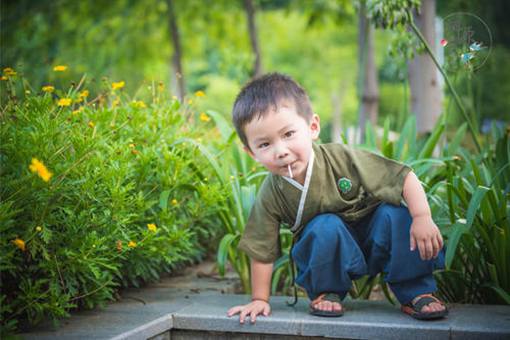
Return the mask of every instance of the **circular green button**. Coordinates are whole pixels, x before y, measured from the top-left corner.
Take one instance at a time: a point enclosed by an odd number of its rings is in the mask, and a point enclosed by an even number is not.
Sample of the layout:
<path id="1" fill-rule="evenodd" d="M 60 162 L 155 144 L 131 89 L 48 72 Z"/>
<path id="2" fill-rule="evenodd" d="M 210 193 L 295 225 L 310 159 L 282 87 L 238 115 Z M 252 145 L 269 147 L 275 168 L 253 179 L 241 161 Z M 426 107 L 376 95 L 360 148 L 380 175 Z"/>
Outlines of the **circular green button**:
<path id="1" fill-rule="evenodd" d="M 347 193 L 351 190 L 352 186 L 352 185 L 351 181 L 347 178 L 345 177 L 343 177 L 338 180 L 338 186 L 341 192 L 345 194 L 346 193 Z"/>

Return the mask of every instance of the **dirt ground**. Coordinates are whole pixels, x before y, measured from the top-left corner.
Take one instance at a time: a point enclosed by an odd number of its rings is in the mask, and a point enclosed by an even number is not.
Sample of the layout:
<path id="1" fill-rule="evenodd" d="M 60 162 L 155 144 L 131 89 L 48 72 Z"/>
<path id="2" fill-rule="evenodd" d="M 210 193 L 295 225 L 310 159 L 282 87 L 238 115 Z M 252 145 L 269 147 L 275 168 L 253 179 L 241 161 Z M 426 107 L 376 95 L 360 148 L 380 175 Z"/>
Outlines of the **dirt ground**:
<path id="1" fill-rule="evenodd" d="M 158 283 L 150 284 L 154 287 L 171 287 L 189 291 L 190 294 L 196 294 L 207 291 L 216 291 L 225 294 L 243 294 L 241 283 L 236 273 L 231 268 L 227 268 L 224 278 L 220 276 L 217 269 L 216 263 L 214 259 L 208 259 L 200 263 L 187 267 L 178 273 L 173 274 L 162 278 Z M 379 285 L 375 285 L 370 295 L 369 300 L 384 300 L 386 299 L 382 290 Z"/>

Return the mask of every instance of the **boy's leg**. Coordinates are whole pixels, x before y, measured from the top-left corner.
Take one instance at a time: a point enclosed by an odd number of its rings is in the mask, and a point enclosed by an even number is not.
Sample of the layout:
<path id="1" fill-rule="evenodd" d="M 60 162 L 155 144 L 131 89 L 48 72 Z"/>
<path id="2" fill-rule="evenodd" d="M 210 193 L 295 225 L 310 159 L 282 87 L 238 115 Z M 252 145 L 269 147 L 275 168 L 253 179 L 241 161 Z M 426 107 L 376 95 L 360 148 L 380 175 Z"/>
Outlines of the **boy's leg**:
<path id="1" fill-rule="evenodd" d="M 306 290 L 310 299 L 314 301 L 321 293 L 336 293 L 343 299 L 351 286 L 351 280 L 367 273 L 366 264 L 361 250 L 349 232 L 346 224 L 337 216 L 333 214 L 323 214 L 317 216 L 308 223 L 293 248 L 292 255 L 298 270 L 296 282 Z"/>
<path id="2" fill-rule="evenodd" d="M 407 208 L 403 206 L 395 206 L 388 204 L 381 204 L 373 214 L 366 231 L 362 248 L 367 258 L 368 271 L 372 276 L 382 271 L 386 274 L 385 279 L 399 301 L 403 305 L 407 304 L 420 295 L 434 293 L 437 289 L 433 274 L 434 269 L 444 267 L 444 249 L 439 253 L 437 258 L 429 260 L 421 260 L 418 249 L 410 252 L 410 228 L 412 219 Z M 425 312 L 442 309 L 437 302 L 430 306 L 425 306 L 421 310 Z"/>

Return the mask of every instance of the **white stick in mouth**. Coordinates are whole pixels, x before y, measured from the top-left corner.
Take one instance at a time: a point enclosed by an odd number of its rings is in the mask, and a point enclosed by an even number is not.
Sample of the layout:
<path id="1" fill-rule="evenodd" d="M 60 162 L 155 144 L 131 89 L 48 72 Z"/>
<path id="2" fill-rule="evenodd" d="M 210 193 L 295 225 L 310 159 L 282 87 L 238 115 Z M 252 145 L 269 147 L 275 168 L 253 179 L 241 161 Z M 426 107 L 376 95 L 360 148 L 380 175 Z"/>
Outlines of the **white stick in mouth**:
<path id="1" fill-rule="evenodd" d="M 288 165 L 288 169 L 290 178 L 293 178 L 293 174 L 291 169 L 291 165 L 289 163 Z"/>

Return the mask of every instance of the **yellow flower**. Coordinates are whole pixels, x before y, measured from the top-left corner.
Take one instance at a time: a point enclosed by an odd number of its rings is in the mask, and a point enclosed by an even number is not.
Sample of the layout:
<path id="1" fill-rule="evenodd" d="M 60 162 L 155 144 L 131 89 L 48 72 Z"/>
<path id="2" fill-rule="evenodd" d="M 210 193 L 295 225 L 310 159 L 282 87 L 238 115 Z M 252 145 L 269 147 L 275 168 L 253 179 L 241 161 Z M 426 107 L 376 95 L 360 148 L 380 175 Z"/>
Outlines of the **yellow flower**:
<path id="1" fill-rule="evenodd" d="M 1 80 L 5 81 L 8 80 L 8 77 L 4 76 L 1 76 L 0 79 Z"/>
<path id="2" fill-rule="evenodd" d="M 79 113 L 83 111 L 83 106 L 82 106 L 76 110 L 73 110 L 72 113 L 73 115 L 77 115 Z"/>
<path id="3" fill-rule="evenodd" d="M 130 143 L 129 146 L 131 148 L 135 148 L 136 145 L 134 143 Z"/>
<path id="4" fill-rule="evenodd" d="M 178 202 L 176 199 L 172 199 L 171 204 L 175 206 L 176 204 L 177 206 Z"/>
<path id="5" fill-rule="evenodd" d="M 90 128 L 94 128 L 95 126 L 95 125 L 91 120 L 88 124 L 88 125 Z"/>
<path id="6" fill-rule="evenodd" d="M 37 226 L 36 229 L 36 231 L 40 232 L 41 230 L 42 232 L 42 227 L 41 226 Z"/>
<path id="7" fill-rule="evenodd" d="M 16 239 L 12 241 L 17 247 L 23 251 L 25 251 L 26 250 L 25 243 L 22 239 L 16 238 Z"/>
<path id="8" fill-rule="evenodd" d="M 206 122 L 210 121 L 211 118 L 206 114 L 203 112 L 201 112 L 200 115 L 200 120 Z"/>
<path id="9" fill-rule="evenodd" d="M 5 76 L 15 76 L 17 74 L 12 68 L 8 67 L 6 68 L 4 68 L 3 72 Z"/>
<path id="10" fill-rule="evenodd" d="M 121 82 L 113 82 L 112 85 L 112 89 L 115 90 L 123 88 L 125 86 L 125 82 L 123 81 L 119 81 Z"/>
<path id="11" fill-rule="evenodd" d="M 85 90 L 81 92 L 80 91 L 79 98 L 85 98 L 89 96 L 89 91 L 87 90 Z"/>
<path id="12" fill-rule="evenodd" d="M 193 102 L 193 100 L 192 99 L 188 99 L 188 102 L 187 102 L 190 106 Z"/>
<path id="13" fill-rule="evenodd" d="M 36 173 L 46 182 L 48 182 L 52 176 L 53 174 L 48 170 L 44 164 L 37 159 L 33 157 L 30 165 L 29 168 L 31 172 Z"/>
<path id="14" fill-rule="evenodd" d="M 155 224 L 151 223 L 147 224 L 148 231 L 149 230 L 153 232 L 156 232 L 157 228 Z"/>
<path id="15" fill-rule="evenodd" d="M 53 68 L 53 71 L 58 72 L 62 72 L 67 70 L 68 66 L 64 65 L 58 65 Z"/>
<path id="16" fill-rule="evenodd" d="M 205 93 L 203 91 L 199 90 L 200 91 L 196 91 L 195 94 L 196 97 L 204 97 L 205 95 Z"/>
<path id="17" fill-rule="evenodd" d="M 43 93 L 44 92 L 51 93 L 55 90 L 54 86 L 48 85 L 44 86 L 42 88 Z"/>
<path id="18" fill-rule="evenodd" d="M 133 241 L 129 241 L 128 246 L 128 247 L 133 248 L 137 246 L 137 243 Z"/>
<path id="19" fill-rule="evenodd" d="M 112 107 L 114 107 L 114 108 L 118 106 L 120 104 L 120 100 L 121 99 L 118 98 L 114 99 L 112 103 Z"/>
<path id="20" fill-rule="evenodd" d="M 59 98 L 57 105 L 62 107 L 69 106 L 71 105 L 72 101 L 72 99 L 70 98 L 61 98 L 60 100 Z"/>
<path id="21" fill-rule="evenodd" d="M 135 108 L 139 108 L 141 109 L 146 108 L 146 104 L 142 101 L 133 101 L 132 104 Z"/>

